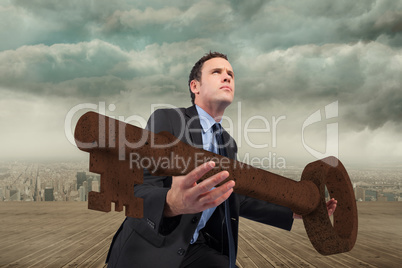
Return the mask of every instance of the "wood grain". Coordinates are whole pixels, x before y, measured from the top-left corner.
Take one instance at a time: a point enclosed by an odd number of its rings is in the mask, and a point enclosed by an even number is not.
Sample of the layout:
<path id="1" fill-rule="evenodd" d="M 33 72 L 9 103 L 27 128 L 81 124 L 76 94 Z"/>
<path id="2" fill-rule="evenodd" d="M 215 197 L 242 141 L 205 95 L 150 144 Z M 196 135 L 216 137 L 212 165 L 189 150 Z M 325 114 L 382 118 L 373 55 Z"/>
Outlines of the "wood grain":
<path id="1" fill-rule="evenodd" d="M 106 213 L 86 209 L 88 204 L 81 202 L 0 202 L 0 267 L 105 267 L 104 263 L 109 246 L 113 236 L 125 217 L 123 213 L 114 212 Z M 356 245 L 351 252 L 327 256 L 323 256 L 316 252 L 310 243 L 303 226 L 303 222 L 299 220 L 295 221 L 292 231 L 289 232 L 241 218 L 240 222 L 239 245 L 237 263 L 241 268 L 256 267 L 401 267 L 402 261 L 402 202 L 359 202 L 358 206 L 359 220 L 359 231 Z"/>

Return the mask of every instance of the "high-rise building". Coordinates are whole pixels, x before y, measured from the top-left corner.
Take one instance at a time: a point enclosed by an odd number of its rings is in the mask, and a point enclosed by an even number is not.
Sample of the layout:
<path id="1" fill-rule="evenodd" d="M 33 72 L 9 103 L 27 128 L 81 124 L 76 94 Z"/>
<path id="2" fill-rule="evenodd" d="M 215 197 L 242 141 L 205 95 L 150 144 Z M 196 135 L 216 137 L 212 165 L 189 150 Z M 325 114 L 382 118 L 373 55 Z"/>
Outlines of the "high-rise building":
<path id="1" fill-rule="evenodd" d="M 77 172 L 76 179 L 77 177 L 77 190 L 82 186 L 84 181 L 87 181 L 87 177 L 85 172 Z"/>
<path id="2" fill-rule="evenodd" d="M 85 181 L 84 180 L 83 185 L 85 193 L 85 200 L 83 201 L 87 201 L 88 191 L 88 183 L 89 182 Z"/>
<path id="3" fill-rule="evenodd" d="M 92 187 L 91 185 L 92 191 L 99 192 L 100 192 L 99 186 L 99 182 L 97 180 L 93 180 L 92 183 Z"/>
<path id="4" fill-rule="evenodd" d="M 33 194 L 34 201 L 41 201 L 40 190 L 40 179 L 38 175 L 36 178 L 34 193 L 34 196 Z"/>
<path id="5" fill-rule="evenodd" d="M 101 178 L 100 175 L 95 175 L 94 177 L 94 181 L 97 181 L 98 182 L 98 186 L 97 190 L 93 190 L 96 191 L 100 192 L 100 190 L 101 180 L 100 182 Z"/>
<path id="6" fill-rule="evenodd" d="M 87 192 L 93 191 L 92 190 L 92 186 L 93 176 L 88 176 L 87 179 L 87 185 L 88 189 L 87 187 Z"/>
<path id="7" fill-rule="evenodd" d="M 45 197 L 45 201 L 54 201 L 54 188 L 52 187 L 46 187 L 44 193 Z"/>
<path id="8" fill-rule="evenodd" d="M 85 201 L 87 200 L 86 196 L 86 192 L 84 186 L 80 186 L 79 190 L 78 188 L 79 196 L 80 201 Z"/>
<path id="9" fill-rule="evenodd" d="M 356 200 L 361 201 L 365 201 L 366 197 L 365 196 L 365 189 L 360 187 L 356 187 L 355 190 L 355 196 Z"/>

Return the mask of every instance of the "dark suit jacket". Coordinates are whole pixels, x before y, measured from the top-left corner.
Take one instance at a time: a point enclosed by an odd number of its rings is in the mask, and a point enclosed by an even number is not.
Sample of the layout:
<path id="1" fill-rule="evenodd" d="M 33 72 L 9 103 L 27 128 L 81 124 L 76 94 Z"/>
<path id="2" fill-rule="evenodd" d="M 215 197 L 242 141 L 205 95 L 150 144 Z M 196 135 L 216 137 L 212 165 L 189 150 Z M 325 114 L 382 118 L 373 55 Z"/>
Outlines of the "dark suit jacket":
<path id="1" fill-rule="evenodd" d="M 109 267 L 179 267 L 181 262 L 200 219 L 201 213 L 180 215 L 172 218 L 163 218 L 163 212 L 167 193 L 170 188 L 172 177 L 151 176 L 145 169 L 144 174 L 144 183 L 135 186 L 134 192 L 136 196 L 144 199 L 144 217 L 140 219 L 127 217 L 117 232 L 112 243 L 108 258 Z M 287 208 L 233 193 L 229 198 L 231 214 L 231 222 L 234 239 L 237 249 L 238 233 L 238 221 L 240 216 L 284 229 L 290 230 L 293 222 L 293 212 Z M 202 148 L 202 130 L 195 106 L 187 108 L 173 109 L 161 109 L 154 112 L 148 121 L 147 128 L 156 133 L 163 131 L 168 131 L 183 141 L 196 147 Z M 208 245 L 228 256 L 227 234 L 224 219 L 224 207 L 222 203 L 215 211 L 202 231 Z M 228 133 L 224 130 L 223 135 L 224 142 L 229 145 L 226 148 L 229 157 L 235 159 L 237 151 L 236 143 Z"/>

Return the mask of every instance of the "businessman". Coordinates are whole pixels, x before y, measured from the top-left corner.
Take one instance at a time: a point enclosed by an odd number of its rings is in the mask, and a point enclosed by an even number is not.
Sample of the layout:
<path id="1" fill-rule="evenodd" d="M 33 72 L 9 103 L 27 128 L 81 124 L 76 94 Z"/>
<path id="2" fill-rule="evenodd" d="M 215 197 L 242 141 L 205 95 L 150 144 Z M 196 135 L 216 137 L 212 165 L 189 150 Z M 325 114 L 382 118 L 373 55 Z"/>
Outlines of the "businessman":
<path id="1" fill-rule="evenodd" d="M 113 238 L 107 260 L 109 267 L 235 267 L 237 249 L 239 216 L 287 230 L 291 229 L 294 218 L 302 218 L 285 207 L 233 193 L 235 182 L 231 180 L 218 187 L 217 185 L 229 176 L 228 171 L 223 171 L 197 183 L 202 176 L 214 167 L 215 162 L 205 162 L 184 176 L 153 176 L 144 169 L 144 183 L 134 187 L 135 195 L 144 199 L 144 217 L 140 219 L 127 217 Z M 236 159 L 237 147 L 234 140 L 220 125 L 225 109 L 233 102 L 235 90 L 235 75 L 226 55 L 211 51 L 196 62 L 190 73 L 189 80 L 189 88 L 193 106 L 186 108 L 156 110 L 151 116 L 146 127 L 154 132 L 168 131 L 190 145 Z M 327 204 L 328 212 L 331 216 L 336 207 L 337 200 L 330 200 Z"/>

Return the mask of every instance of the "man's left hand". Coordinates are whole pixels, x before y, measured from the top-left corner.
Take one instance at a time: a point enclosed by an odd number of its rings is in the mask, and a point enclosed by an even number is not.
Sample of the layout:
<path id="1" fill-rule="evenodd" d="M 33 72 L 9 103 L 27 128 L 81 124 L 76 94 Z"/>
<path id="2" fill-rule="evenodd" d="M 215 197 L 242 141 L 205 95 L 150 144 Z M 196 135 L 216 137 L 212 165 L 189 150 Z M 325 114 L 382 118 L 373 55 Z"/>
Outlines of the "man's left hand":
<path id="1" fill-rule="evenodd" d="M 330 216 L 332 216 L 336 209 L 337 205 L 337 200 L 336 200 L 333 198 L 326 203 L 328 214 Z M 302 219 L 302 216 L 295 213 L 293 215 L 294 220 L 295 219 Z"/>

